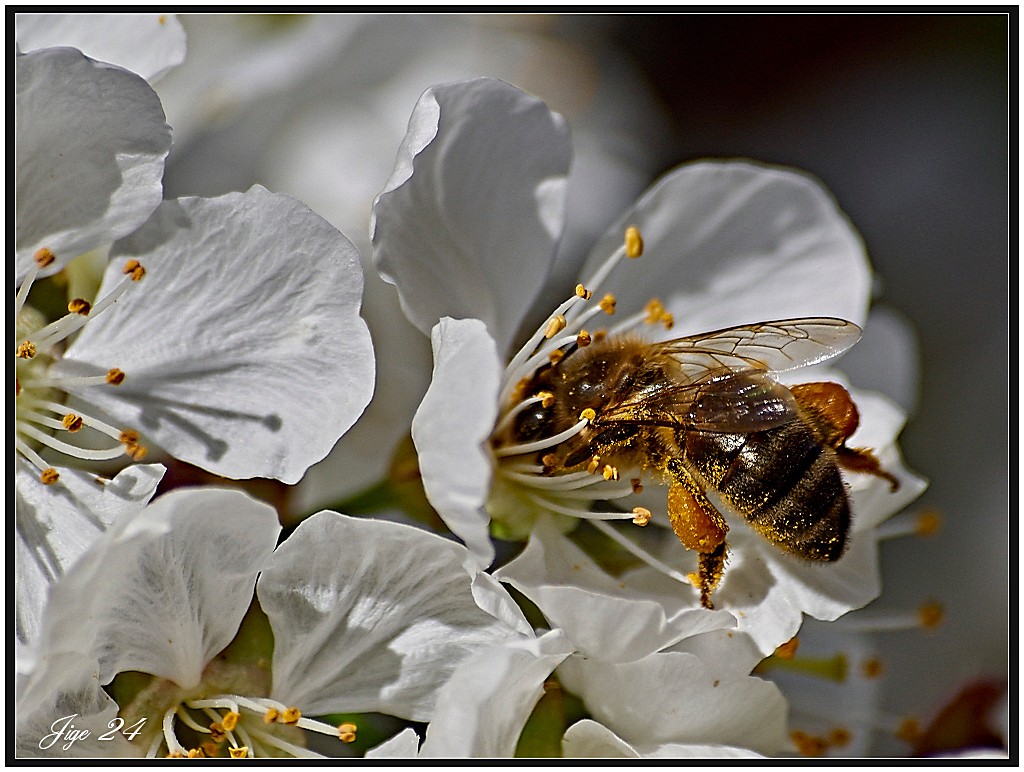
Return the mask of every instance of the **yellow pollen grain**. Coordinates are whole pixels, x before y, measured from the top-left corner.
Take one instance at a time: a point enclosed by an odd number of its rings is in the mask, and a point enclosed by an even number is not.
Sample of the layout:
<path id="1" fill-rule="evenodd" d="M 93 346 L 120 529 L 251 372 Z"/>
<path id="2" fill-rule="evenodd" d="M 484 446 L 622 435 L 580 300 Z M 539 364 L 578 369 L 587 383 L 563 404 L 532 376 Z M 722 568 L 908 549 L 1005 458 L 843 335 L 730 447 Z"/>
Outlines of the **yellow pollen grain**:
<path id="1" fill-rule="evenodd" d="M 920 623 L 925 629 L 934 629 L 940 625 L 943 620 L 943 609 L 940 603 L 934 602 L 930 602 L 923 605 L 918 611 L 918 615 Z"/>
<path id="2" fill-rule="evenodd" d="M 607 293 L 598 304 L 601 310 L 608 315 L 614 315 L 616 308 L 616 298 L 611 293 Z"/>
<path id="3" fill-rule="evenodd" d="M 554 394 L 550 392 L 546 391 L 540 391 L 536 396 L 540 398 L 542 407 L 546 408 L 550 408 L 554 404 L 555 400 Z"/>
<path id="4" fill-rule="evenodd" d="M 602 475 L 605 480 L 610 481 L 617 481 L 619 478 L 619 473 L 617 468 L 611 465 L 607 464 L 602 468 Z"/>
<path id="5" fill-rule="evenodd" d="M 634 494 L 639 494 L 643 491 L 644 487 L 642 483 L 640 478 L 631 478 L 630 483 Z"/>
<path id="6" fill-rule="evenodd" d="M 46 485 L 51 485 L 57 482 L 59 478 L 59 474 L 55 468 L 52 467 L 48 467 L 41 471 L 40 478 L 41 482 Z"/>
<path id="7" fill-rule="evenodd" d="M 630 226 L 626 228 L 624 241 L 626 256 L 631 259 L 640 257 L 643 253 L 644 249 L 644 245 L 640 231 L 636 226 Z"/>
<path id="8" fill-rule="evenodd" d="M 133 281 L 138 281 L 142 279 L 145 274 L 145 269 L 137 260 L 131 259 L 126 262 L 122 270 L 123 275 L 130 275 Z"/>
<path id="9" fill-rule="evenodd" d="M 231 711 L 223 716 L 222 721 L 225 730 L 232 731 L 236 728 L 240 719 L 240 713 L 233 711 Z"/>
<path id="10" fill-rule="evenodd" d="M 288 725 L 292 725 L 297 723 L 301 717 L 301 713 L 297 707 L 288 707 L 281 715 L 281 722 Z"/>
<path id="11" fill-rule="evenodd" d="M 647 525 L 651 521 L 652 514 L 649 510 L 643 507 L 636 507 L 631 511 L 634 515 L 632 522 L 637 525 L 642 527 Z"/>
<path id="12" fill-rule="evenodd" d="M 121 384 L 126 377 L 124 372 L 117 368 L 112 368 L 106 373 L 105 380 L 107 384 L 116 386 Z"/>
<path id="13" fill-rule="evenodd" d="M 548 322 L 544 335 L 546 339 L 551 339 L 560 332 L 565 329 L 567 323 L 564 315 L 559 314 Z"/>
<path id="14" fill-rule="evenodd" d="M 19 344 L 16 350 L 16 357 L 23 359 L 31 359 L 36 355 L 37 351 L 35 344 L 27 340 Z"/>
<path id="15" fill-rule="evenodd" d="M 55 256 L 53 252 L 47 247 L 42 247 L 34 253 L 33 258 L 38 267 L 43 268 L 54 262 Z"/>
<path id="16" fill-rule="evenodd" d="M 66 430 L 72 433 L 79 431 L 83 428 L 84 422 L 81 417 L 73 413 L 69 413 L 62 417 L 62 424 Z"/>
<path id="17" fill-rule="evenodd" d="M 872 657 L 862 662 L 860 666 L 860 670 L 863 677 L 869 679 L 874 679 L 880 676 L 884 670 L 884 666 L 881 660 L 876 657 Z"/>
<path id="18" fill-rule="evenodd" d="M 585 288 L 583 284 L 577 284 L 575 290 L 576 296 L 581 298 L 585 300 L 589 300 L 592 296 L 592 292 Z"/>
<path id="19" fill-rule="evenodd" d="M 588 331 L 582 328 L 577 335 L 576 342 L 579 347 L 583 348 L 589 345 L 592 341 L 592 337 Z"/>
<path id="20" fill-rule="evenodd" d="M 263 720 L 265 724 L 270 724 L 274 723 L 277 719 L 279 715 L 279 711 L 273 707 L 269 707 L 263 716 Z"/>
<path id="21" fill-rule="evenodd" d="M 586 408 L 580 413 L 579 420 L 586 420 L 592 423 L 596 418 L 596 412 L 591 408 Z"/>
<path id="22" fill-rule="evenodd" d="M 549 360 L 552 364 L 556 364 L 561 361 L 564 356 L 564 352 L 560 349 L 556 349 L 551 351 L 548 356 Z"/>
<path id="23" fill-rule="evenodd" d="M 691 572 L 686 575 L 686 577 L 695 588 L 700 589 L 701 585 L 700 577 L 698 572 Z"/>
<path id="24" fill-rule="evenodd" d="M 940 530 L 942 518 L 940 513 L 935 509 L 926 509 L 918 514 L 916 524 L 916 530 L 919 536 L 933 536 Z"/>
<path id="25" fill-rule="evenodd" d="M 774 653 L 774 655 L 783 660 L 792 660 L 794 657 L 798 648 L 799 642 L 798 637 L 793 637 L 793 638 L 777 647 Z"/>
<path id="26" fill-rule="evenodd" d="M 600 456 L 596 455 L 592 457 L 587 466 L 587 471 L 592 474 L 596 472 L 600 465 Z"/>
<path id="27" fill-rule="evenodd" d="M 240 746 L 233 748 L 229 748 L 229 754 L 231 758 L 247 758 L 249 750 L 247 746 Z"/>
<path id="28" fill-rule="evenodd" d="M 558 460 L 554 453 L 545 454 L 541 459 L 543 465 L 548 468 L 553 468 L 557 463 Z"/>
<path id="29" fill-rule="evenodd" d="M 352 723 L 347 722 L 339 725 L 338 728 L 338 735 L 340 740 L 345 743 L 349 743 L 354 742 L 356 738 L 357 726 Z"/>

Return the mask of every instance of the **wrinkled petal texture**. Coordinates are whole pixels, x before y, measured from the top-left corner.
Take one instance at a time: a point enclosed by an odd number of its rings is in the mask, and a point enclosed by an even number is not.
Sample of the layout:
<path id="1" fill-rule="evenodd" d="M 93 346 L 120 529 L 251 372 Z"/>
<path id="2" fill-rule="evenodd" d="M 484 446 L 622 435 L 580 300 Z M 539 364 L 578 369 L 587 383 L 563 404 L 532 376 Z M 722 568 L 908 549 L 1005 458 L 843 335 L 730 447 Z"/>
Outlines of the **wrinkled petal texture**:
<path id="1" fill-rule="evenodd" d="M 705 161 L 680 166 L 659 181 L 608 232 L 593 249 L 581 277 L 584 283 L 603 260 L 621 245 L 626 226 L 637 225 L 646 246 L 640 260 L 620 262 L 600 290 L 615 293 L 620 313 L 635 314 L 654 296 L 661 299 L 677 320 L 671 335 L 686 335 L 742 324 L 804 316 L 836 316 L 862 325 L 866 317 L 870 286 L 870 270 L 860 238 L 828 192 L 811 177 L 789 170 L 739 161 Z"/>
<path id="2" fill-rule="evenodd" d="M 129 517 L 148 503 L 165 471 L 161 465 L 135 465 L 124 470 L 104 485 L 98 484 L 94 475 L 79 470 L 59 469 L 60 481 L 52 485 L 41 484 L 36 469 L 19 460 L 15 473 L 15 520 L 16 546 L 15 593 L 16 599 L 15 636 L 19 645 L 28 644 L 36 638 L 50 585 L 61 578 L 82 553 L 118 518 Z"/>
<path id="3" fill-rule="evenodd" d="M 57 257 L 46 273 L 54 273 L 75 256 L 125 236 L 145 221 L 161 201 L 164 160 L 171 146 L 171 134 L 157 95 L 141 77 L 116 67 L 96 62 L 74 50 L 64 48 L 43 50 L 15 57 L 15 149 L 16 283 L 27 273 L 37 250 L 45 246 Z"/>
<path id="4" fill-rule="evenodd" d="M 460 537 L 484 567 L 489 566 L 495 556 L 488 529 L 489 518 L 483 509 L 491 483 L 491 458 L 483 446 L 495 425 L 501 368 L 494 342 L 483 323 L 475 319 L 458 320 L 445 318 L 436 325 L 431 334 L 435 362 L 431 383 L 413 419 L 412 432 L 426 496 L 453 533 Z"/>
<path id="5" fill-rule="evenodd" d="M 516 632 L 478 607 L 472 596 L 472 577 L 462 566 L 468 555 L 464 547 L 446 539 L 402 524 L 354 518 L 326 511 L 305 520 L 277 551 L 270 566 L 261 575 L 257 590 L 261 605 L 269 618 L 274 631 L 273 697 L 313 715 L 349 711 L 376 711 L 420 721 L 432 718 L 436 694 L 458 664 L 474 651 L 513 637 Z"/>
<path id="6" fill-rule="evenodd" d="M 170 69 L 182 63 L 186 52 L 186 37 L 182 26 L 172 14 L 16 14 L 16 38 L 19 49 L 24 52 L 42 48 L 65 46 L 77 49 L 90 58 L 119 66 L 136 73 L 152 84 Z"/>
<path id="7" fill-rule="evenodd" d="M 784 746 L 787 708 L 784 698 L 774 684 L 749 676 L 735 676 L 719 670 L 715 665 L 688 653 L 658 653 L 632 663 L 608 664 L 573 656 L 563 662 L 558 671 L 568 689 L 581 697 L 593 718 L 611 729 L 621 738 L 634 746 L 673 743 L 721 744 L 744 748 L 767 755 L 777 752 Z M 728 657 L 728 647 L 722 647 L 721 657 Z"/>
<path id="8" fill-rule="evenodd" d="M 540 637 L 516 640 L 478 652 L 464 662 L 455 672 L 438 697 L 437 716 L 428 726 L 420 757 L 511 758 L 525 723 L 543 692 L 543 683 L 554 669 L 572 650 L 571 643 L 556 629 Z"/>
<path id="9" fill-rule="evenodd" d="M 560 534 L 547 520 L 538 523 L 524 551 L 494 574 L 497 579 L 511 584 L 537 605 L 554 628 L 563 630 L 580 653 L 588 657 L 611 662 L 633 661 L 673 644 L 685 637 L 720 627 L 733 627 L 736 621 L 728 613 L 688 607 L 689 596 L 680 591 L 668 598 L 655 599 L 643 588 L 631 587 L 605 573 L 581 550 Z"/>
<path id="10" fill-rule="evenodd" d="M 539 100 L 495 79 L 479 79 L 429 88 L 416 105 L 391 178 L 375 201 L 371 226 L 375 263 L 384 278 L 397 286 L 406 316 L 426 334 L 442 316 L 483 319 L 504 356 L 528 307 L 546 279 L 563 228 L 566 181 L 571 151 L 565 122 Z"/>
<path id="11" fill-rule="evenodd" d="M 234 478 L 271 477 L 290 484 L 297 482 L 309 466 L 322 458 L 362 412 L 372 393 L 374 373 L 372 345 L 366 325 L 359 315 L 363 278 L 355 249 L 339 232 L 299 202 L 256 186 L 244 194 L 234 193 L 213 199 L 187 198 L 164 203 L 149 222 L 133 236 L 114 245 L 101 294 L 122 278 L 120 268 L 128 257 L 140 260 L 148 273 L 113 305 L 90 322 L 56 368 L 65 371 L 95 373 L 117 366 L 128 374 L 123 384 L 115 389 L 92 389 L 79 395 L 113 416 L 120 424 L 134 427 L 172 455 L 220 475 Z"/>
<path id="12" fill-rule="evenodd" d="M 119 672 L 135 670 L 170 679 L 185 689 L 196 686 L 207 663 L 231 641 L 251 601 L 257 572 L 271 557 L 280 529 L 275 510 L 237 490 L 197 488 L 179 489 L 163 495 L 134 517 L 117 521 L 74 566 L 63 582 L 55 585 L 42 622 L 41 642 L 44 655 L 74 649 L 98 658 L 100 684 L 107 684 Z"/>

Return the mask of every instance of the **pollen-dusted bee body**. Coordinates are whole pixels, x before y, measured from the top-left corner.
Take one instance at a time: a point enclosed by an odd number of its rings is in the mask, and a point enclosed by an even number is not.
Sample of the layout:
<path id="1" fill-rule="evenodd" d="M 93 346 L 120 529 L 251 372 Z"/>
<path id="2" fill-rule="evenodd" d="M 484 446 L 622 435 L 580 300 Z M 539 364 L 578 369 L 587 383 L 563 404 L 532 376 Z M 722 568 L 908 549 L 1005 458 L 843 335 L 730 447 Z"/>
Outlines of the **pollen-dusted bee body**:
<path id="1" fill-rule="evenodd" d="M 681 543 L 699 553 L 699 586 L 703 606 L 712 607 L 710 595 L 725 570 L 727 523 L 705 493 L 713 490 L 766 539 L 789 553 L 814 561 L 835 561 L 843 555 L 850 526 L 850 507 L 839 467 L 879 475 L 896 487 L 896 479 L 882 470 L 871 451 L 849 449 L 844 444 L 859 422 L 856 407 L 843 387 L 827 381 L 785 388 L 771 374 L 822 361 L 843 351 L 859 339 L 859 327 L 840 319 L 812 318 L 760 323 L 656 343 L 631 335 L 609 336 L 538 370 L 525 389 L 526 396 L 547 391 L 553 398 L 522 412 L 512 426 L 513 441 L 523 442 L 565 431 L 592 410 L 590 423 L 542 457 L 546 474 L 557 475 L 602 463 L 639 468 L 663 477 L 670 485 L 667 514 Z"/>

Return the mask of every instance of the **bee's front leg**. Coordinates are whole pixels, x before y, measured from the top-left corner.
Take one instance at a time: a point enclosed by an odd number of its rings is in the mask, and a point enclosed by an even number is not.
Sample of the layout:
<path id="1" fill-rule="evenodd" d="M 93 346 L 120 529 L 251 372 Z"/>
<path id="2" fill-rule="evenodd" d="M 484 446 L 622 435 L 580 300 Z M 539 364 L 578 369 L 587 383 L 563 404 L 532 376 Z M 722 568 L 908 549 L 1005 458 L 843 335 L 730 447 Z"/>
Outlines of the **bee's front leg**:
<path id="1" fill-rule="evenodd" d="M 724 571 L 727 548 L 725 538 L 729 527 L 724 519 L 683 466 L 678 460 L 673 459 L 668 465 L 668 470 L 676 480 L 669 487 L 667 508 L 670 522 L 676 535 L 684 546 L 698 553 L 699 561 L 696 583 L 700 592 L 701 606 L 710 609 L 714 606 L 709 596 L 720 581 Z"/>

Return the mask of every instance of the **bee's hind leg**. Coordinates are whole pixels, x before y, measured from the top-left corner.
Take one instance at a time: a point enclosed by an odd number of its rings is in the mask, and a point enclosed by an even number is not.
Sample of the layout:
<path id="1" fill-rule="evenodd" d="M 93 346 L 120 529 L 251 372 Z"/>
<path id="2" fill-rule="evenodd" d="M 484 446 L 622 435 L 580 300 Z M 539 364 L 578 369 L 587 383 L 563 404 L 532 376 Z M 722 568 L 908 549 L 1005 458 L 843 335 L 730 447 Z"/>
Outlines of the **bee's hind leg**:
<path id="1" fill-rule="evenodd" d="M 676 480 L 669 487 L 667 508 L 670 522 L 676 535 L 684 546 L 697 552 L 699 556 L 698 570 L 695 583 L 698 587 L 702 607 L 712 609 L 711 593 L 719 583 L 724 571 L 727 548 L 725 538 L 729 527 L 724 519 L 678 460 L 673 460 L 668 465 L 668 470 Z"/>
<path id="2" fill-rule="evenodd" d="M 842 385 L 832 382 L 813 382 L 789 387 L 792 393 L 812 424 L 822 436 L 827 444 L 835 450 L 837 463 L 851 471 L 870 474 L 886 480 L 894 493 L 899 487 L 899 481 L 895 476 L 882 469 L 879 460 L 870 449 L 850 449 L 844 444 L 857 428 L 859 421 L 859 412 L 848 392 Z"/>

